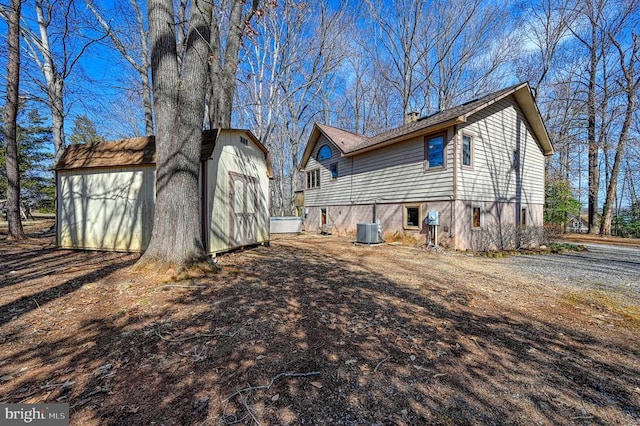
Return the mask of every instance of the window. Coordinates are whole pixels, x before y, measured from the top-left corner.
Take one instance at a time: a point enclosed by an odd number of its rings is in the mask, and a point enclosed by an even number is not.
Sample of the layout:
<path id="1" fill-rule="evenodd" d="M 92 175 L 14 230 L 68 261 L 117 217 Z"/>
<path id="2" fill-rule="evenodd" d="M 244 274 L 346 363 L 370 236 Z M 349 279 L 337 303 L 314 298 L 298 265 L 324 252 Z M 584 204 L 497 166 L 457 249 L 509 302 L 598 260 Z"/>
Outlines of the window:
<path id="1" fill-rule="evenodd" d="M 320 187 L 320 169 L 313 169 L 315 170 L 308 171 L 306 174 L 307 181 L 306 188 L 309 189 L 316 188 Z"/>
<path id="2" fill-rule="evenodd" d="M 472 164 L 473 141 L 472 137 L 468 135 L 463 135 L 462 140 L 462 165 L 466 167 L 472 167 L 473 163 Z"/>
<path id="3" fill-rule="evenodd" d="M 243 137 L 240 137 L 240 141 L 242 145 L 248 146 L 249 144 L 247 139 Z"/>
<path id="4" fill-rule="evenodd" d="M 525 207 L 521 209 L 520 216 L 520 225 L 521 229 L 525 229 L 527 225 L 527 208 Z"/>
<path id="5" fill-rule="evenodd" d="M 332 152 L 331 148 L 327 145 L 323 145 L 319 150 L 317 155 L 317 159 L 318 161 L 322 161 L 330 159 L 332 156 Z"/>
<path id="6" fill-rule="evenodd" d="M 415 229 L 419 230 L 421 228 L 420 217 L 420 205 L 405 205 L 403 211 L 403 227 L 406 229 Z"/>
<path id="7" fill-rule="evenodd" d="M 445 137 L 444 133 L 439 135 L 433 136 L 425 138 L 425 157 L 426 162 L 425 167 L 426 169 L 443 168 L 445 167 Z"/>
<path id="8" fill-rule="evenodd" d="M 480 229 L 482 226 L 482 213 L 481 208 L 476 206 L 472 208 L 472 228 L 475 229 Z"/>
<path id="9" fill-rule="evenodd" d="M 338 164 L 336 163 L 334 163 L 330 165 L 331 178 L 335 181 L 338 177 Z"/>

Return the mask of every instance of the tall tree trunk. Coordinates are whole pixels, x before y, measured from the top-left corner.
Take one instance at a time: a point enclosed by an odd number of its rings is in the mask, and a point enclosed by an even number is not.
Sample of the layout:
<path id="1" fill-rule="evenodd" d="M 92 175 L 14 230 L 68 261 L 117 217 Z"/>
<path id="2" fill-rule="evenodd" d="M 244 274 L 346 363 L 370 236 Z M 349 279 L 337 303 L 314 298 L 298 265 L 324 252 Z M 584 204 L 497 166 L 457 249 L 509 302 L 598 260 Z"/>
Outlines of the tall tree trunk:
<path id="1" fill-rule="evenodd" d="M 243 16 L 243 7 L 246 0 L 233 0 L 230 14 L 226 44 L 223 50 L 219 23 L 215 19 L 212 23 L 210 44 L 211 48 L 210 65 L 211 70 L 208 110 L 208 119 L 210 128 L 230 128 L 233 102 L 236 86 L 236 74 L 238 66 L 242 38 L 246 29 L 252 31 L 249 22 L 258 10 L 259 0 L 252 0 L 251 7 L 247 14 Z"/>
<path id="2" fill-rule="evenodd" d="M 8 21 L 8 33 L 9 53 L 7 69 L 7 98 L 5 107 L 4 128 L 4 133 L 6 149 L 6 171 L 8 183 L 7 192 L 7 214 L 9 233 L 11 239 L 21 240 L 26 238 L 22 225 L 20 211 L 20 175 L 18 159 L 17 118 L 19 103 L 20 48 L 20 21 L 22 0 L 11 0 L 11 8 Z"/>
<path id="3" fill-rule="evenodd" d="M 600 183 L 599 158 L 600 147 L 596 137 L 596 101 L 597 67 L 598 62 L 597 51 L 597 29 L 594 23 L 592 29 L 590 52 L 590 74 L 589 78 L 587 106 L 588 110 L 588 205 L 588 232 L 595 235 L 598 231 L 597 224 L 598 200 L 598 194 Z"/>
<path id="4" fill-rule="evenodd" d="M 36 12 L 40 35 L 38 46 L 42 53 L 43 59 L 41 67 L 47 83 L 47 93 L 49 106 L 52 116 L 52 135 L 55 153 L 55 162 L 60 158 L 64 150 L 65 146 L 64 121 L 65 117 L 63 97 L 64 83 L 64 78 L 58 71 L 55 65 L 50 45 L 48 31 L 49 21 L 45 19 L 42 2 L 42 0 L 35 0 Z"/>
<path id="5" fill-rule="evenodd" d="M 209 50 L 208 44 L 212 15 L 212 4 L 204 0 L 195 0 L 191 9 L 191 17 L 186 39 L 184 57 L 180 68 L 178 57 L 172 0 L 149 0 L 149 20 L 154 107 L 156 114 L 156 199 L 153 232 L 148 248 L 136 266 L 136 270 L 177 271 L 205 260 L 206 256 L 200 232 L 199 189 L 200 156 L 207 78 Z"/>

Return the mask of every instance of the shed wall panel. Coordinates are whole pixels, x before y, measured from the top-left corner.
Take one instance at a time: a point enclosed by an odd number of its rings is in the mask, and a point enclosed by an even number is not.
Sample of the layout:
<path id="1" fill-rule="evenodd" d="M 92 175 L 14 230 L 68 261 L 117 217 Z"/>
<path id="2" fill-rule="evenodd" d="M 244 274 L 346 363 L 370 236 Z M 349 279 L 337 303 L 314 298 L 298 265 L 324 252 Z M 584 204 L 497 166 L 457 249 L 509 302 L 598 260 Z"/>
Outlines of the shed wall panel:
<path id="1" fill-rule="evenodd" d="M 127 251 L 143 251 L 147 246 L 150 238 L 153 221 L 155 197 L 155 171 L 153 165 L 134 168 L 128 167 L 118 168 L 58 171 L 58 245 L 63 248 Z"/>
<path id="2" fill-rule="evenodd" d="M 250 208 L 255 211 L 255 243 L 261 243 L 269 241 L 269 183 L 266 160 L 262 151 L 249 140 L 247 145 L 242 144 L 240 137 L 245 135 L 241 132 L 222 132 L 216 141 L 216 145 L 211 158 L 207 163 L 208 182 L 207 201 L 209 212 L 207 218 L 208 222 L 210 253 L 216 253 L 234 248 L 239 245 L 233 243 L 231 236 L 232 226 L 231 180 L 229 175 L 249 177 L 256 184 L 252 193 L 256 196 Z"/>

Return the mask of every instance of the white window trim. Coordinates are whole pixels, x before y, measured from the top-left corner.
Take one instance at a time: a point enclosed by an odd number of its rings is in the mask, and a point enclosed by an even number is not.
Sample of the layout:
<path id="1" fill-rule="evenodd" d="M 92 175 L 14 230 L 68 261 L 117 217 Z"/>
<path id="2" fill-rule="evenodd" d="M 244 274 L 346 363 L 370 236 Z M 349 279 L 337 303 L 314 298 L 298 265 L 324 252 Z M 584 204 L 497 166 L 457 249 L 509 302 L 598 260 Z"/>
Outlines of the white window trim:
<path id="1" fill-rule="evenodd" d="M 316 189 L 320 188 L 320 178 L 321 174 L 320 172 L 320 168 L 316 168 L 306 171 L 306 177 L 305 175 L 306 181 L 306 185 L 305 189 L 307 190 Z M 310 186 L 309 183 L 309 175 L 313 173 L 317 173 L 316 177 L 315 182 L 316 181 L 314 186 Z"/>

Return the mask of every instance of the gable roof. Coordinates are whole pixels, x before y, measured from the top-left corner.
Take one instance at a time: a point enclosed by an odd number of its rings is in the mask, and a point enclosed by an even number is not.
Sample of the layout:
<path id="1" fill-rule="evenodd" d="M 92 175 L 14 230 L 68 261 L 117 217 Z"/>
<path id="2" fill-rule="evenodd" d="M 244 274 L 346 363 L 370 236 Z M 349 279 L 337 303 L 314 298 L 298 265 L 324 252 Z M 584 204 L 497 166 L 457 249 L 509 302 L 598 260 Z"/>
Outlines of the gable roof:
<path id="1" fill-rule="evenodd" d="M 124 139 L 115 141 L 72 145 L 67 147 L 54 167 L 55 170 L 63 170 L 128 166 L 155 165 L 156 161 L 155 136 L 146 136 Z M 262 144 L 249 130 L 235 129 L 215 129 L 203 131 L 200 161 L 204 161 L 211 157 L 214 149 L 216 140 L 221 131 L 225 131 L 245 133 L 252 141 L 265 155 L 269 178 L 273 175 L 267 149 Z"/>
<path id="2" fill-rule="evenodd" d="M 310 137 L 301 162 L 301 167 L 305 166 L 308 160 L 320 134 L 324 134 L 340 150 L 343 156 L 348 157 L 376 149 L 418 136 L 443 130 L 457 124 L 465 123 L 470 116 L 507 97 L 513 95 L 530 125 L 544 155 L 552 155 L 554 151 L 546 129 L 530 89 L 528 83 L 522 83 L 501 90 L 463 104 L 417 120 L 371 137 L 367 137 L 321 124 L 316 124 Z"/>

